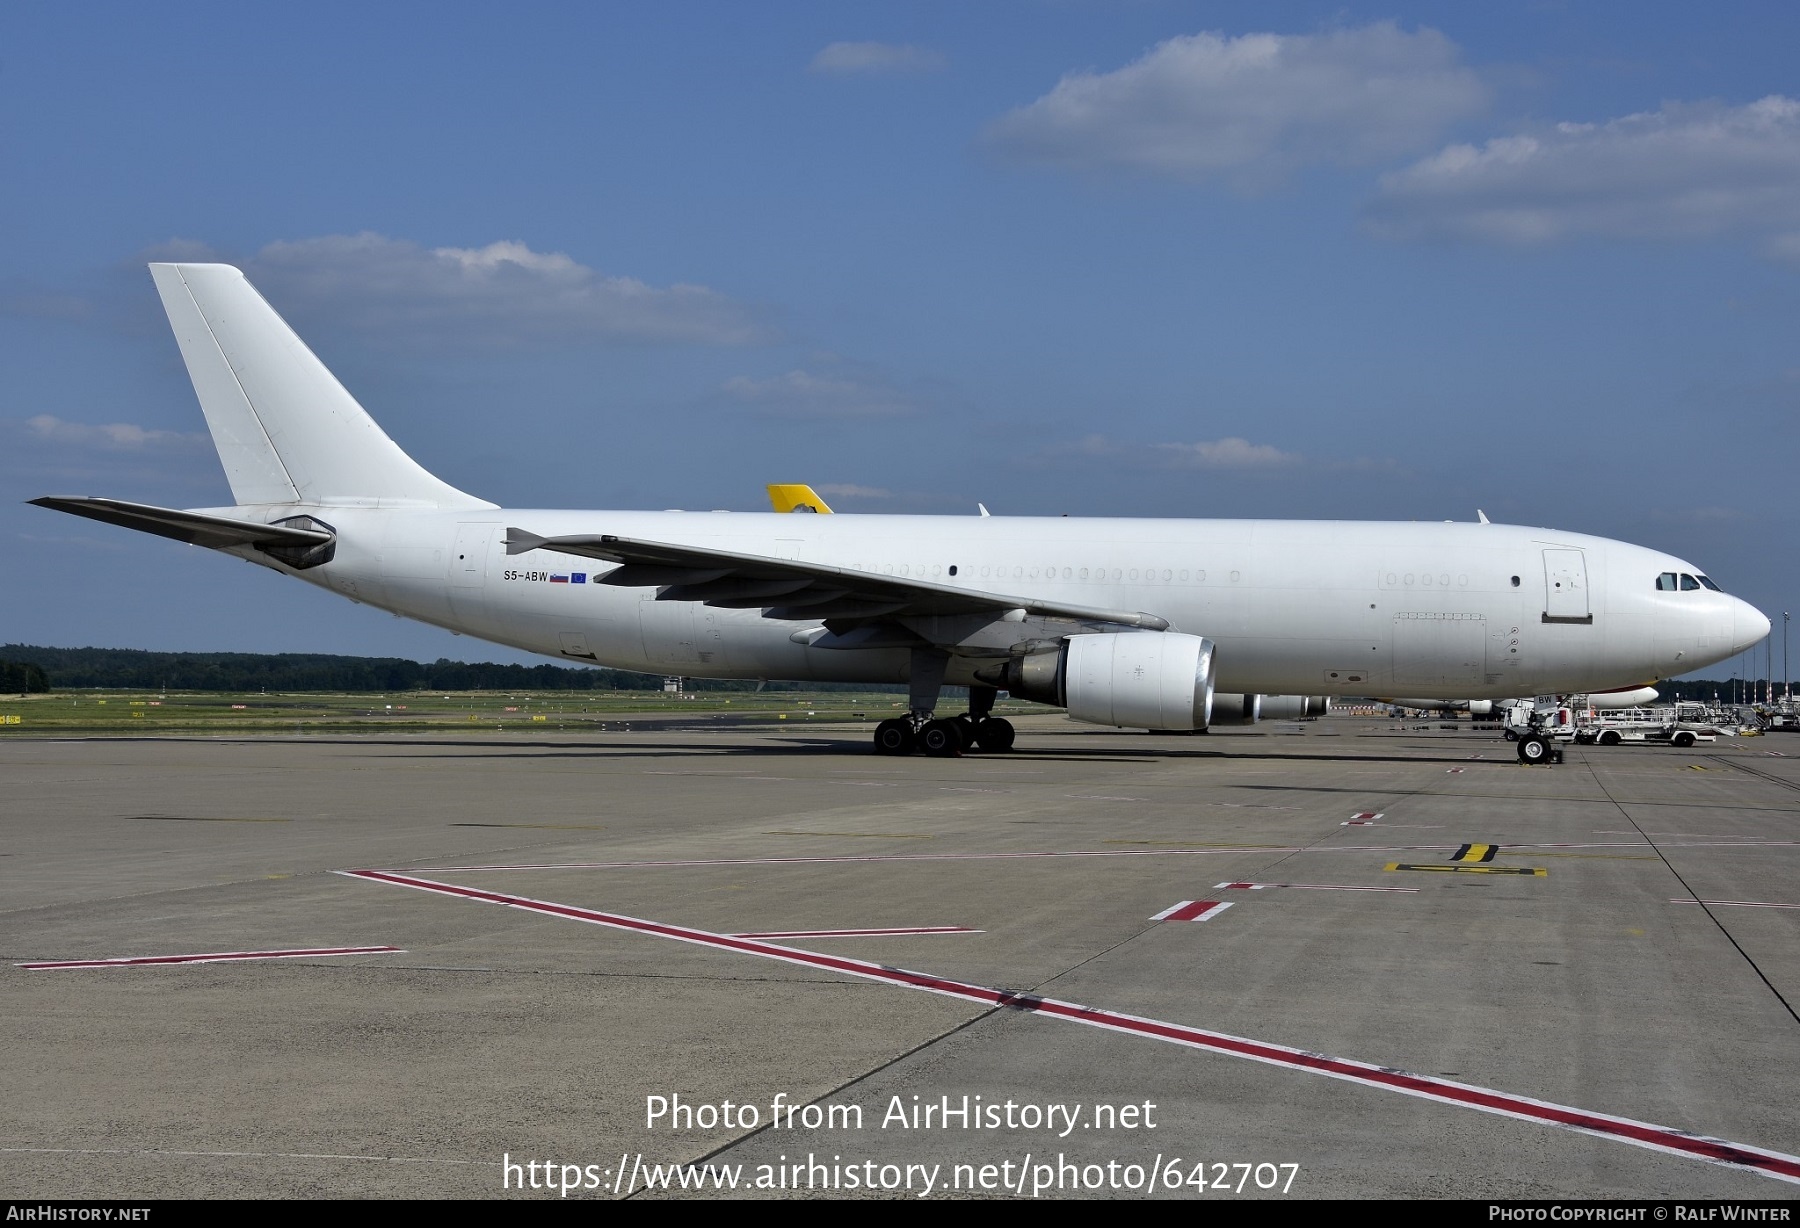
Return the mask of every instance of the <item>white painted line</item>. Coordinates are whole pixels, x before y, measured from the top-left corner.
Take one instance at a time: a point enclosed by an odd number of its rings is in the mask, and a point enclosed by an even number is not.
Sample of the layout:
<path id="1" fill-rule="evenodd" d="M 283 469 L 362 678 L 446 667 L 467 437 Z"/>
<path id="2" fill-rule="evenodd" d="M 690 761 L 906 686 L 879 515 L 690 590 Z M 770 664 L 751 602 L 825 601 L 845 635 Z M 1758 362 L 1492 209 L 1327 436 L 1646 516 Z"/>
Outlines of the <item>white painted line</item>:
<path id="1" fill-rule="evenodd" d="M 850 975 L 996 1007 L 1028 1011 L 1045 1017 L 1185 1046 L 1502 1116 L 1542 1123 L 1657 1151 L 1761 1174 L 1800 1185 L 1800 1157 L 1629 1119 L 1256 1040 L 903 969 L 572 906 L 450 884 L 387 871 L 353 870 L 336 873 L 442 895 L 463 898 Z"/>
<path id="2" fill-rule="evenodd" d="M 1752 907 L 1763 908 L 1792 909 L 1800 909 L 1800 904 L 1741 901 L 1715 900 L 1700 900 L 1689 898 L 1669 900 L 1674 904 L 1699 904 L 1712 906 Z"/>
<path id="3" fill-rule="evenodd" d="M 1409 893 L 1419 893 L 1420 889 L 1389 886 L 1334 885 L 1319 884 L 1226 882 L 1215 885 L 1215 890 L 1230 889 L 1262 890 L 1266 888 L 1279 888 L 1313 890 L 1392 892 Z"/>
<path id="4" fill-rule="evenodd" d="M 1130 849 L 819 856 L 495 864 L 412 867 L 416 872 L 449 873 L 484 871 L 536 871 L 541 870 L 720 867 L 758 865 L 798 865 L 1104 857 L 1146 857 L 1264 853 L 1315 854 L 1421 852 L 1455 850 L 1462 845 L 1421 844 L 1382 846 L 1285 846 L 1245 844 L 1162 849 Z M 1506 850 L 1646 848 L 1642 842 L 1524 844 L 1520 843 L 1500 845 Z M 1732 840 L 1663 845 L 1669 848 L 1704 847 L 1800 847 L 1800 841 Z"/>
<path id="5" fill-rule="evenodd" d="M 754 939 L 775 939 L 809 937 L 864 937 L 941 934 L 970 934 L 986 932 L 966 927 L 947 926 L 943 927 L 907 927 L 852 929 L 751 932 L 735 933 L 731 937 Z"/>
<path id="6" fill-rule="evenodd" d="M 65 961 L 35 961 L 15 964 L 19 968 L 33 970 L 171 965 L 218 962 L 237 962 L 258 960 L 396 953 L 405 953 L 399 948 L 390 946 L 352 947 L 230 952 Z"/>

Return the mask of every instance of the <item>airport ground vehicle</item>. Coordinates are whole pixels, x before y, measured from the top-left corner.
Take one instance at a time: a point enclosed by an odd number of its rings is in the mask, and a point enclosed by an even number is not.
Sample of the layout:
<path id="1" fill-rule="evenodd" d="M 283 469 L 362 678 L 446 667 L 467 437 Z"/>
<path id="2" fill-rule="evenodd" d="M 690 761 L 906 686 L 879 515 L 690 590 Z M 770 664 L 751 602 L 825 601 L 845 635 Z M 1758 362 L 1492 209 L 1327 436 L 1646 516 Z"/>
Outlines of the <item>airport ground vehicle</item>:
<path id="1" fill-rule="evenodd" d="M 1595 708 L 1586 704 L 1584 696 L 1576 696 L 1563 703 L 1546 696 L 1535 704 L 1521 703 L 1505 710 L 1504 736 L 1519 743 L 1535 733 L 1554 742 L 1614 746 L 1631 743 L 1661 744 L 1685 747 L 1735 735 L 1740 731 L 1734 718 L 1699 703 L 1683 702 L 1669 705 L 1616 709 Z M 1521 749 L 1521 758 L 1531 762 L 1526 753 Z"/>
<path id="2" fill-rule="evenodd" d="M 667 675 L 908 684 L 908 713 L 876 727 L 876 750 L 950 755 L 1011 747 L 1012 727 L 990 713 L 997 691 L 1065 708 L 1076 720 L 1129 728 L 1197 730 L 1213 722 L 1215 694 L 1296 702 L 1369 692 L 1476 699 L 1615 688 L 1728 658 L 1767 635 L 1770 620 L 1675 557 L 1626 543 L 1549 529 L 1491 524 L 609 511 L 503 508 L 448 485 L 405 455 L 246 280 L 227 264 L 154 264 L 151 269 L 227 475 L 234 506 L 183 510 L 91 497 L 44 497 L 35 504 L 218 550 L 381 609 L 548 656 Z M 966 719 L 935 715 L 942 686 L 970 688 Z"/>

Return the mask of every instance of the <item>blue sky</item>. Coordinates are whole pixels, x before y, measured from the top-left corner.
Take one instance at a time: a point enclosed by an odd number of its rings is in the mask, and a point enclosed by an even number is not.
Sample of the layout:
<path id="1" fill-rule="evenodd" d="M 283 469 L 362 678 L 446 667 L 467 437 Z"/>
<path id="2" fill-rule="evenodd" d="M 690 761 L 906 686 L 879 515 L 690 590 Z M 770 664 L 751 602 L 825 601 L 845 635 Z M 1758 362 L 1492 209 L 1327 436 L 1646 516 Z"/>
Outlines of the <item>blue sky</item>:
<path id="1" fill-rule="evenodd" d="M 763 508 L 767 481 L 810 481 L 844 511 L 1203 516 L 1508 520 L 1617 537 L 1681 553 L 1775 617 L 1794 604 L 1800 344 L 1800 12 L 1789 5 L 1257 5 L 1048 1 L 992 4 L 350 5 L 9 5 L 0 13 L 0 293 L 0 641 L 152 648 L 515 657 L 284 583 L 262 569 L 21 505 L 36 494 L 96 494 L 195 507 L 230 501 L 143 263 L 172 255 L 238 262 L 403 447 L 454 484 L 510 506 Z"/>

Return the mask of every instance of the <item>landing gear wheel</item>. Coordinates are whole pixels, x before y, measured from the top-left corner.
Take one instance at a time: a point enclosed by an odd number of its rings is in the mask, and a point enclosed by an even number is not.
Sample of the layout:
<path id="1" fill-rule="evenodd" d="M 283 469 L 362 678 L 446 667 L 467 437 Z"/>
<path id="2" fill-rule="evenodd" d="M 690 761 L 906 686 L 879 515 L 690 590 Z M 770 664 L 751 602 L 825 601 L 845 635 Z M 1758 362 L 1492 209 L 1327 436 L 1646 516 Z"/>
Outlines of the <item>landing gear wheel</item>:
<path id="1" fill-rule="evenodd" d="M 888 755 L 904 755 L 912 753 L 916 748 L 916 740 L 910 722 L 898 718 L 881 721 L 874 731 L 874 748 L 876 753 Z"/>
<path id="2" fill-rule="evenodd" d="M 975 729 L 976 742 L 982 750 L 999 753 L 1011 751 L 1015 738 L 1015 729 L 1007 719 L 994 717 L 980 722 Z"/>
<path id="3" fill-rule="evenodd" d="M 962 714 L 951 718 L 952 722 L 957 726 L 962 738 L 963 749 L 967 751 L 976 748 L 978 744 L 976 735 L 977 719 L 970 714 Z"/>
<path id="4" fill-rule="evenodd" d="M 1518 741 L 1518 735 L 1513 731 L 1509 729 L 1503 732 L 1504 738 L 1508 741 Z"/>
<path id="5" fill-rule="evenodd" d="M 925 724 L 918 734 L 918 744 L 929 757 L 959 757 L 963 754 L 964 746 L 962 731 L 954 719 L 934 719 Z"/>
<path id="6" fill-rule="evenodd" d="M 1523 763 L 1531 765 L 1547 764 L 1552 761 L 1553 751 L 1549 740 L 1539 735 L 1528 735 L 1521 738 L 1518 743 L 1518 758 Z"/>

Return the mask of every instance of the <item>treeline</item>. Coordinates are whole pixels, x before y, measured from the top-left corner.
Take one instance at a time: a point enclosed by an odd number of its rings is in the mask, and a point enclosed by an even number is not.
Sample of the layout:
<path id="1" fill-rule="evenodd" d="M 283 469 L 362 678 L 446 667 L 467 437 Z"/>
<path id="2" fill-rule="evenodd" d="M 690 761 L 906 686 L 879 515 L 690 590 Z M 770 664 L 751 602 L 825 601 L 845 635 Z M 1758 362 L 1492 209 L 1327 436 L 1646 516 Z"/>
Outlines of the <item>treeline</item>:
<path id="1" fill-rule="evenodd" d="M 36 664 L 0 659 L 0 693 L 14 693 L 18 694 L 41 693 L 49 690 L 48 679 L 43 669 Z"/>
<path id="2" fill-rule="evenodd" d="M 168 653 L 124 649 L 61 648 L 13 644 L 0 646 L 0 691 L 103 688 L 114 689 L 242 692 L 263 690 L 352 692 L 447 691 L 662 691 L 664 677 L 605 668 L 458 662 L 442 658 L 429 664 L 401 658 L 374 658 L 318 654 Z M 754 691 L 759 684 L 752 680 L 690 679 L 686 689 L 698 691 Z M 770 681 L 764 690 L 887 690 L 904 688 Z"/>

